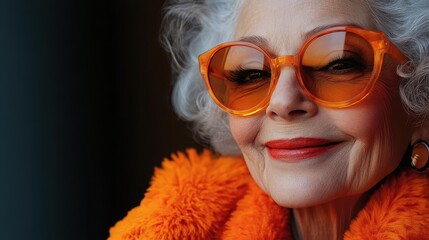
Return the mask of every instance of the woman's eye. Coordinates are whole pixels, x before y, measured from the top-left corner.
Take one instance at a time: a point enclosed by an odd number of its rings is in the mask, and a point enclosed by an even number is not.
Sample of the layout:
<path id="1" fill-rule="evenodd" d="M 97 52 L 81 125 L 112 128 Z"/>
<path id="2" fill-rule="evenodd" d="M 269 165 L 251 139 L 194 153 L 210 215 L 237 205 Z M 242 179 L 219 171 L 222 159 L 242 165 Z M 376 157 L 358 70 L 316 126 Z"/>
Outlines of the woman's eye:
<path id="1" fill-rule="evenodd" d="M 235 83 L 239 85 L 248 84 L 257 82 L 271 78 L 271 74 L 270 71 L 263 70 L 249 69 L 241 69 L 237 70 L 231 71 L 227 74 L 227 79 L 230 81 Z"/>
<path id="2" fill-rule="evenodd" d="M 338 59 L 331 62 L 325 66 L 317 70 L 322 71 L 323 71 L 335 74 L 346 74 L 352 72 L 360 71 L 364 70 L 364 65 L 358 61 L 357 61 L 353 59 Z"/>

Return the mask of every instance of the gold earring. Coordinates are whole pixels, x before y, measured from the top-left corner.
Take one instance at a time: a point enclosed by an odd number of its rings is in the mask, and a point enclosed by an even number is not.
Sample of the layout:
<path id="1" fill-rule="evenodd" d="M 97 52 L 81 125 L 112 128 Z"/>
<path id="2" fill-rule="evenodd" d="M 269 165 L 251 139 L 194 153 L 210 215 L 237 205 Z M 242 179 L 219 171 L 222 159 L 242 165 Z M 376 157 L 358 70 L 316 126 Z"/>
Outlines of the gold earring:
<path id="1" fill-rule="evenodd" d="M 411 167 L 419 172 L 424 172 L 429 166 L 429 145 L 427 142 L 423 141 L 419 141 L 414 144 L 413 147 L 411 155 L 411 162 L 410 160 Z"/>

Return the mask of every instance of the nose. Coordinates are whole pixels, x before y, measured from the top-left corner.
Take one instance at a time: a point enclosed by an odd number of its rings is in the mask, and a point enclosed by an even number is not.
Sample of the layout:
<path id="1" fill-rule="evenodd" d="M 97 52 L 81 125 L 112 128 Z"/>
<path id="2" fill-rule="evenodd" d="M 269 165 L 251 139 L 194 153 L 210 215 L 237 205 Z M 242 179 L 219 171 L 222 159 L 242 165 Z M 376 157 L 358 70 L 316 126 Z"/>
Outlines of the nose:
<path id="1" fill-rule="evenodd" d="M 298 82 L 295 72 L 294 68 L 290 66 L 285 66 L 282 70 L 270 100 L 270 102 L 266 110 L 266 114 L 271 118 L 276 119 L 281 119 L 290 121 L 300 119 L 312 117 L 316 114 L 318 110 L 318 106 L 312 100 L 307 97 L 301 88 Z"/>

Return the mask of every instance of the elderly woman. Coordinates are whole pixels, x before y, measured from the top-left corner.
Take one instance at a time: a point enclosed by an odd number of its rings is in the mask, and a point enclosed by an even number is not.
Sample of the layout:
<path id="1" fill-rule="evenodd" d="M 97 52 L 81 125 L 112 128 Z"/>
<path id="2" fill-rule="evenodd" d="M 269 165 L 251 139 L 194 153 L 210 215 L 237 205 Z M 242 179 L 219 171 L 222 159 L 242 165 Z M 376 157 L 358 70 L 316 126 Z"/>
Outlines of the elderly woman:
<path id="1" fill-rule="evenodd" d="M 170 53 L 178 76 L 173 98 L 175 109 L 181 117 L 194 123 L 195 129 L 202 139 L 210 142 L 211 149 L 199 153 L 191 149 L 184 153 L 173 154 L 155 173 L 152 183 L 140 205 L 110 229 L 111 239 L 416 239 L 429 238 L 429 178 L 425 171 L 428 165 L 429 147 L 429 1 L 390 0 L 386 1 L 364 0 L 299 0 L 173 0 L 166 4 L 163 33 L 163 42 Z"/>

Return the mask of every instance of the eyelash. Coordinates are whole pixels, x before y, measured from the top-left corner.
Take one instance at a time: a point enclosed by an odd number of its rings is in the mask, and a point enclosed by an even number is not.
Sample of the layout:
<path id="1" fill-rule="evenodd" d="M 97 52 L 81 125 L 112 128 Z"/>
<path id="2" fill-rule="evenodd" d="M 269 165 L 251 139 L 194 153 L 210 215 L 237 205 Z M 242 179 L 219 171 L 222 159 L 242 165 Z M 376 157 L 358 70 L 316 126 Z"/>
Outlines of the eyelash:
<path id="1" fill-rule="evenodd" d="M 270 79 L 271 77 L 271 70 L 266 68 L 266 69 L 261 70 L 253 69 L 244 69 L 241 67 L 237 67 L 237 69 L 235 70 L 229 71 L 226 75 L 227 79 L 231 82 L 235 83 L 239 85 L 242 85 L 259 81 L 261 79 Z M 258 78 L 253 78 L 252 79 L 251 74 L 258 74 L 260 75 L 256 77 Z M 250 78 L 251 79 L 246 80 L 246 78 Z"/>
<path id="2" fill-rule="evenodd" d="M 319 68 L 315 68 L 315 71 L 335 72 L 339 73 L 340 74 L 344 72 L 344 71 L 348 71 L 350 69 L 339 69 L 341 70 L 329 69 L 332 67 L 337 64 L 341 64 L 344 63 L 352 66 L 353 68 L 352 70 L 362 71 L 363 70 L 367 67 L 363 65 L 361 60 L 360 59 L 356 59 L 356 57 L 337 57 L 333 59 L 327 64 L 326 65 Z"/>

